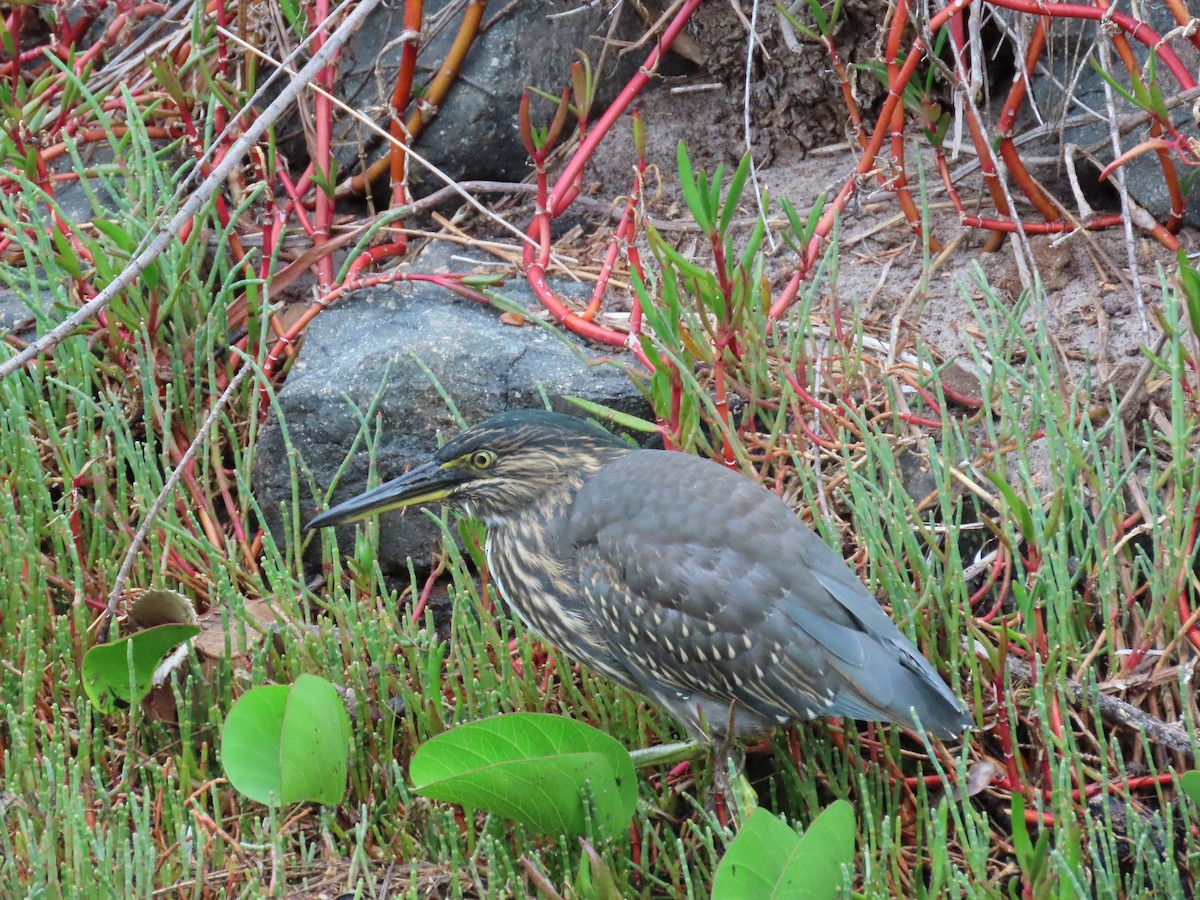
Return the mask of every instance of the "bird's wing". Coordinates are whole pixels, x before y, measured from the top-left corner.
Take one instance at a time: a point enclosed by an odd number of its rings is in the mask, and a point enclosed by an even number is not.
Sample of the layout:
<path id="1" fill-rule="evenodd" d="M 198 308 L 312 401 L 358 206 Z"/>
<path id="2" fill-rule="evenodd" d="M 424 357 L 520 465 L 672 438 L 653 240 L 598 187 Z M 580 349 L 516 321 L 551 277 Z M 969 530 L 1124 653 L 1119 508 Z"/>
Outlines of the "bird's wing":
<path id="1" fill-rule="evenodd" d="M 596 627 L 633 668 L 664 689 L 733 701 L 763 719 L 780 720 L 824 714 L 912 722 L 909 707 L 915 705 L 926 727 L 943 730 L 927 718 L 962 717 L 957 702 L 926 661 L 903 636 L 838 555 L 807 529 L 783 502 L 749 480 L 716 465 L 684 454 L 639 450 L 609 464 L 580 491 L 571 513 L 571 530 L 582 588 L 597 614 Z"/>

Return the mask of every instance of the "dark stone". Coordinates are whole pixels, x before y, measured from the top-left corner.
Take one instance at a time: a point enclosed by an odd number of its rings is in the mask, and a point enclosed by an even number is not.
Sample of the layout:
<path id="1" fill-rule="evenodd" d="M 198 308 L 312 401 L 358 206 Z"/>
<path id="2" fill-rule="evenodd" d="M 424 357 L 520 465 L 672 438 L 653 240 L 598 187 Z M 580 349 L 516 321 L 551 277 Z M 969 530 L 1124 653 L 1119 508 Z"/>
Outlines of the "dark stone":
<path id="1" fill-rule="evenodd" d="M 25 324 L 33 321 L 35 317 L 33 310 L 24 295 L 7 287 L 0 286 L 0 332 L 6 332 L 10 330 L 20 330 Z"/>
<path id="2" fill-rule="evenodd" d="M 459 298 L 436 286 L 418 283 L 363 290 L 343 304 L 324 311 L 309 327 L 302 353 L 279 393 L 278 404 L 294 453 L 304 461 L 299 510 L 302 523 L 325 506 L 320 496 L 334 480 L 360 430 L 357 409 L 368 417 L 368 440 L 360 441 L 335 490 L 331 504 L 344 500 L 368 487 L 368 442 L 378 425 L 378 481 L 396 477 L 460 430 L 421 362 L 443 386 L 469 425 L 506 409 L 542 406 L 541 389 L 558 411 L 570 412 L 574 409 L 563 397 L 575 395 L 644 417 L 651 416 L 643 398 L 623 369 L 613 365 L 589 365 L 584 357 L 595 352 L 573 341 L 569 343 L 540 326 L 512 327 L 499 323 L 497 311 Z M 272 416 L 259 439 L 254 476 L 255 492 L 271 532 L 282 547 L 292 499 L 290 467 L 278 416 Z M 385 573 L 406 577 L 408 556 L 420 570 L 427 566 L 441 530 L 422 513 L 412 510 L 383 515 L 379 561 Z M 504 286 L 505 297 L 532 309 L 536 304 L 525 282 Z M 339 543 L 346 550 L 351 549 L 355 525 L 338 528 Z M 428 252 L 417 258 L 422 271 L 437 270 Z"/>
<path id="3" fill-rule="evenodd" d="M 1101 24 L 1090 20 L 1054 19 L 1045 57 L 1054 77 L 1039 73 L 1033 80 L 1033 93 L 1042 121 L 1054 126 L 1066 119 L 1087 119 L 1070 127 L 1051 127 L 1044 136 L 1020 149 L 1025 158 L 1051 151 L 1060 159 L 1056 192 L 1061 202 L 1073 212 L 1077 206 L 1067 180 L 1062 148 L 1069 143 L 1092 151 L 1103 166 L 1115 159 L 1111 142 L 1104 79 L 1085 61 L 1088 54 L 1098 57 L 1097 40 L 1110 40 L 1101 33 Z M 1163 171 L 1156 154 L 1148 152 L 1124 164 L 1124 177 L 1130 196 L 1160 222 L 1167 220 L 1171 206 Z M 1098 181 L 1099 169 L 1077 153 L 1075 162 L 1081 188 L 1088 202 L 1099 211 L 1118 211 L 1120 207 L 1114 174 L 1107 183 Z M 1200 179 L 1190 178 L 1193 173 L 1181 161 L 1178 153 L 1170 152 L 1177 172 L 1184 183 L 1187 206 L 1185 223 L 1200 227 Z M 1161 36 L 1178 27 L 1174 17 L 1164 4 L 1147 4 L 1144 19 Z M 1188 71 L 1195 73 L 1200 65 L 1200 52 L 1185 38 L 1177 35 L 1167 43 Z M 1191 104 L 1178 104 L 1170 114 L 1175 125 L 1185 136 L 1197 134 Z M 1164 99 L 1170 100 L 1182 89 L 1163 62 L 1156 64 L 1156 77 Z M 1151 136 L 1145 123 L 1121 136 L 1121 153 L 1129 150 Z M 1114 48 L 1111 52 L 1112 67 L 1106 72 L 1131 94 L 1130 79 Z M 1113 90 L 1113 104 L 1119 121 L 1142 113 Z M 1128 36 L 1128 42 L 1145 77 L 1148 52 L 1145 44 Z M 1018 132 L 1037 125 L 1027 110 Z M 1088 115 L 1088 110 L 1099 113 L 1103 118 Z M 1071 86 L 1069 97 L 1063 85 Z"/>
<path id="4" fill-rule="evenodd" d="M 933 473 L 931 462 L 928 452 L 905 448 L 896 453 L 895 458 L 905 491 L 914 503 L 920 503 L 937 490 L 937 480 Z"/>
<path id="5" fill-rule="evenodd" d="M 413 148 L 454 180 L 483 179 L 518 181 L 531 171 L 517 128 L 518 100 L 527 86 L 557 95 L 569 84 L 569 68 L 582 49 L 596 67 L 610 23 L 608 2 L 590 4 L 583 0 L 525 0 L 489 9 L 484 21 L 494 23 L 474 39 L 460 76 Z M 404 3 L 379 8 L 343 51 L 339 64 L 337 95 L 352 108 L 368 113 L 383 130 L 389 128 L 387 111 L 402 48 L 395 40 L 403 31 Z M 345 114 L 334 121 L 334 153 L 341 178 L 384 153 L 384 139 Z M 592 119 L 615 97 L 618 90 L 637 70 L 650 46 L 618 58 L 617 46 L 611 46 L 596 76 L 598 89 Z M 453 41 L 461 16 L 456 14 L 420 48 L 416 85 L 428 82 Z M 620 4 L 613 15 L 618 16 L 614 38 L 630 42 L 637 39 L 645 25 L 628 4 Z M 280 123 L 286 152 L 295 159 L 308 157 L 297 117 Z M 441 187 L 443 183 L 414 164 L 410 171 L 410 183 L 416 196 Z M 535 126 L 549 123 L 554 105 L 534 95 L 530 100 Z M 426 22 L 435 21 L 446 1 L 425 3 Z"/>

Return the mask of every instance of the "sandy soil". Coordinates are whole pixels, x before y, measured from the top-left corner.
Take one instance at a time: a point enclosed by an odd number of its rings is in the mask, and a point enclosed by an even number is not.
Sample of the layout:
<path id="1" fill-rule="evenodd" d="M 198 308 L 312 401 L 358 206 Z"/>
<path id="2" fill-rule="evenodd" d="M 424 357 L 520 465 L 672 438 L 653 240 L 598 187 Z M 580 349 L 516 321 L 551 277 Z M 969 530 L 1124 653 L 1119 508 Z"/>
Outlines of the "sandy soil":
<path id="1" fill-rule="evenodd" d="M 837 282 L 825 293 L 882 335 L 895 335 L 902 345 L 927 347 L 937 359 L 970 361 L 969 345 L 982 349 L 981 341 L 970 333 L 981 272 L 997 295 L 1013 303 L 1037 279 L 1041 286 L 1023 315 L 1026 326 L 1041 316 L 1076 380 L 1088 374 L 1093 390 L 1113 383 L 1120 394 L 1142 364 L 1141 346 L 1153 346 L 1161 335 L 1154 321 L 1161 294 L 1158 272 L 1174 270 L 1174 256 L 1158 242 L 1136 233 L 1129 242 L 1120 230 L 1028 239 L 1027 245 L 1011 236 L 997 252 L 981 252 L 988 233 L 962 227 L 938 179 L 932 156 L 915 139 L 908 142 L 909 178 L 915 194 L 923 170 L 932 235 L 950 250 L 942 258 L 926 259 L 921 242 L 903 219 L 895 196 L 869 181 L 848 208 L 841 224 L 841 256 Z M 755 60 L 750 91 L 750 136 L 762 188 L 772 197 L 787 196 L 799 211 L 807 210 L 821 193 L 836 193 L 857 164 L 859 156 L 846 140 L 846 114 L 835 78 L 811 45 L 798 55 L 781 44 L 773 28 L 764 40 L 772 61 Z M 692 34 L 706 55 L 706 65 L 691 75 L 660 79 L 636 103 L 647 127 L 648 157 L 660 167 L 663 192 L 648 204 L 649 215 L 680 221 L 688 219 L 676 188 L 675 147 L 681 139 L 688 145 L 695 166 L 711 172 L 719 161 L 733 167 L 746 149 L 744 87 L 746 29 L 725 3 L 707 4 Z M 634 158 L 630 139 L 614 131 L 589 171 L 595 198 L 607 200 L 628 193 Z M 867 4 L 850 4 L 840 40 L 853 52 L 868 52 L 879 36 Z M 958 179 L 959 192 L 968 204 L 982 197 L 981 213 L 988 214 L 977 171 Z M 867 110 L 882 94 L 859 74 L 854 83 Z M 780 246 L 774 276 L 783 279 L 791 269 L 790 251 Z M 1184 247 L 1195 248 L 1200 241 L 1193 230 L 1179 235 Z M 952 170 L 970 169 L 973 156 L 952 160 Z M 1141 297 L 1135 292 L 1130 260 L 1136 260 Z M 1038 221 L 1026 208 L 1027 221 Z"/>

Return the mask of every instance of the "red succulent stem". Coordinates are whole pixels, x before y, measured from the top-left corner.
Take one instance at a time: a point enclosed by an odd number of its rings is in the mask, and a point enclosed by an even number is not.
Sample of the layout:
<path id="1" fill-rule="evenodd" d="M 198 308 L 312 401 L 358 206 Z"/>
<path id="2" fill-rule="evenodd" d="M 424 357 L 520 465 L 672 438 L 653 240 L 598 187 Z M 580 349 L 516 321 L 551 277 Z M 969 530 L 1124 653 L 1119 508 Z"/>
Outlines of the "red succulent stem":
<path id="1" fill-rule="evenodd" d="M 314 167 L 323 174 L 324 185 L 319 185 L 316 191 L 314 213 L 315 226 L 311 237 L 313 246 L 318 247 L 328 241 L 332 234 L 333 210 L 332 185 L 332 125 L 333 107 L 329 95 L 334 90 L 335 70 L 333 62 L 317 73 L 316 82 L 325 91 L 316 91 L 314 101 L 315 151 Z M 326 22 L 329 12 L 328 0 L 315 0 L 313 51 L 317 53 L 326 42 Z M 333 257 L 325 254 L 317 263 L 318 283 L 326 290 L 334 281 Z"/>
<path id="2" fill-rule="evenodd" d="M 396 81 L 391 99 L 389 132 L 394 141 L 407 147 L 412 135 L 405 126 L 404 115 L 410 101 L 422 35 L 423 13 L 423 0 L 406 0 L 401 39 L 403 43 Z M 393 143 L 389 151 L 391 185 L 393 206 L 402 206 L 407 203 L 407 154 Z"/>
<path id="3" fill-rule="evenodd" d="M 526 243 L 523 253 L 523 263 L 528 283 L 539 300 L 558 322 L 577 335 L 604 345 L 634 348 L 629 335 L 594 323 L 571 311 L 546 282 L 546 268 L 550 255 L 550 239 L 549 220 L 564 212 L 578 193 L 583 168 L 615 123 L 649 81 L 659 62 L 703 0 L 686 0 L 660 36 L 656 45 L 639 71 L 627 84 L 575 150 L 555 184 L 537 211 L 528 231 L 534 244 Z"/>

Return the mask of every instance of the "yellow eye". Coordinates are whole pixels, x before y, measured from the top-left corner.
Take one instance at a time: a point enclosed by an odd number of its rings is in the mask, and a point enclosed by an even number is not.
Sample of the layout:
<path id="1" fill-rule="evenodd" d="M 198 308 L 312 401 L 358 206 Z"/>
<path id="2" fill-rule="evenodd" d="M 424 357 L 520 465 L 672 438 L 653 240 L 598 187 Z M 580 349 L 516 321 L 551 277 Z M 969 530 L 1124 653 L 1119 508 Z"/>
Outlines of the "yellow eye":
<path id="1" fill-rule="evenodd" d="M 483 470 L 491 468 L 495 461 L 495 454 L 490 451 L 484 450 L 480 450 L 472 454 L 470 458 L 470 464 L 473 468 Z"/>

